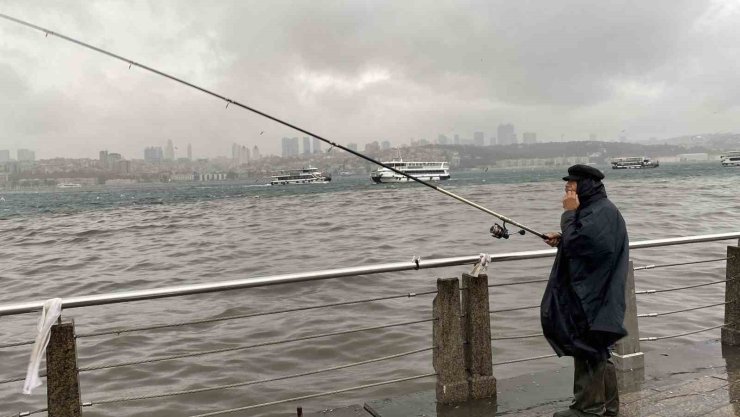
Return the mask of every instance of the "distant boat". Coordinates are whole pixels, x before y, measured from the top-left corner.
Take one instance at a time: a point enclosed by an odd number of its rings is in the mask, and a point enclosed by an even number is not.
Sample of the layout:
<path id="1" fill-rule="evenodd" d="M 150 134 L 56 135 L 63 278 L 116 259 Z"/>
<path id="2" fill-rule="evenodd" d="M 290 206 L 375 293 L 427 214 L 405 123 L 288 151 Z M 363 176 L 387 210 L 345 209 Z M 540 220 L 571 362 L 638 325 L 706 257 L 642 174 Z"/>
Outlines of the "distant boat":
<path id="1" fill-rule="evenodd" d="M 310 166 L 302 169 L 282 171 L 277 174 L 272 176 L 272 180 L 269 185 L 281 185 L 304 184 L 327 183 L 331 182 L 331 176 L 328 174 L 324 174 L 316 168 Z"/>
<path id="2" fill-rule="evenodd" d="M 77 183 L 59 183 L 61 184 L 57 184 L 57 188 L 81 188 L 82 186 L 81 184 Z"/>
<path id="3" fill-rule="evenodd" d="M 643 157 L 625 157 L 615 158 L 611 160 L 612 169 L 636 169 L 655 168 L 659 167 L 659 161 L 656 160 L 654 161 L 647 157 L 641 156 Z"/>
<path id="4" fill-rule="evenodd" d="M 722 166 L 725 167 L 736 166 L 740 166 L 740 151 L 730 151 L 720 156 Z"/>
<path id="5" fill-rule="evenodd" d="M 382 163 L 421 180 L 431 181 L 450 180 L 449 166 L 448 162 L 405 162 L 399 158 L 389 162 Z M 385 167 L 372 171 L 371 178 L 375 183 L 390 183 L 414 181 Z"/>

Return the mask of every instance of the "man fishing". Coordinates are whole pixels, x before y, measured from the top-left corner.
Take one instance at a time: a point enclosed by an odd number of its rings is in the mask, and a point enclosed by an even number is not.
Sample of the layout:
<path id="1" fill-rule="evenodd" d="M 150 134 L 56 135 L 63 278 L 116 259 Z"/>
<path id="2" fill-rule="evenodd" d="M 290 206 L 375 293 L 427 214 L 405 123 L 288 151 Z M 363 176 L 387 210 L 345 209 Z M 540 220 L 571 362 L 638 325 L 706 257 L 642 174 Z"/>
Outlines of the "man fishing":
<path id="1" fill-rule="evenodd" d="M 586 165 L 574 165 L 568 169 L 563 204 L 564 211 L 561 217 L 561 233 L 547 233 L 545 242 L 558 249 L 541 305 L 541 321 L 545 337 L 559 356 L 574 356 L 574 399 L 568 410 L 556 412 L 554 417 L 618 416 L 619 404 L 616 371 L 610 359 L 610 347 L 627 333 L 623 326 L 625 307 L 625 282 L 628 270 L 629 248 L 625 222 L 616 206 L 608 199 L 602 181 L 604 174 L 597 169 Z"/>

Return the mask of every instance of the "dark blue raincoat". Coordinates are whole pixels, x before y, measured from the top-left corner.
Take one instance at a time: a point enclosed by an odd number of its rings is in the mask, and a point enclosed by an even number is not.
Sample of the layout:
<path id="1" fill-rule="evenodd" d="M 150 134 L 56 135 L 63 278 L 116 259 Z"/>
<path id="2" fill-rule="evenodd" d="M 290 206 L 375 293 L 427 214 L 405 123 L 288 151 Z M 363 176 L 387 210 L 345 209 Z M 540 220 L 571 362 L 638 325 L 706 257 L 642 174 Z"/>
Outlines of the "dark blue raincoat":
<path id="1" fill-rule="evenodd" d="M 577 192 L 581 204 L 577 210 L 564 212 L 561 218 L 562 234 L 556 257 L 541 304 L 541 321 L 545 337 L 559 356 L 572 356 L 590 360 L 603 360 L 609 357 L 608 348 L 627 334 L 623 326 L 625 307 L 625 282 L 628 269 L 629 253 L 628 238 L 624 220 L 615 205 L 607 199 L 603 184 L 597 180 L 586 178 L 578 181 Z"/>

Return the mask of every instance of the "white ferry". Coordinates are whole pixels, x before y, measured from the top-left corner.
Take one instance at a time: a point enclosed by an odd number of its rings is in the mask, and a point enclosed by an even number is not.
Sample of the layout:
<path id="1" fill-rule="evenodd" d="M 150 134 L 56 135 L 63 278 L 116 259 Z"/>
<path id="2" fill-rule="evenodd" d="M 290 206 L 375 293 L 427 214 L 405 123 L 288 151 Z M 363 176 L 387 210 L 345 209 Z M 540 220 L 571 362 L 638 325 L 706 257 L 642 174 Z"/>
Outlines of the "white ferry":
<path id="1" fill-rule="evenodd" d="M 736 166 L 740 166 L 740 151 L 730 151 L 720 156 L 722 166 L 725 167 Z"/>
<path id="2" fill-rule="evenodd" d="M 282 171 L 277 174 L 272 176 L 272 180 L 269 185 L 309 184 L 316 183 L 327 183 L 331 181 L 331 176 L 328 174 L 324 174 L 316 168 L 310 166 L 302 169 Z"/>
<path id="3" fill-rule="evenodd" d="M 57 188 L 81 188 L 82 186 L 81 184 L 75 183 L 59 183 L 61 184 L 57 184 Z"/>
<path id="4" fill-rule="evenodd" d="M 430 181 L 450 180 L 449 167 L 448 162 L 405 162 L 401 158 L 391 161 L 382 163 L 421 180 Z M 387 168 L 382 167 L 371 172 L 371 179 L 376 183 L 389 183 L 413 181 L 407 177 L 397 173 Z"/>
<path id="5" fill-rule="evenodd" d="M 634 169 L 655 168 L 659 167 L 659 161 L 656 160 L 654 161 L 647 157 L 625 157 L 615 158 L 611 160 L 611 164 L 613 169 Z"/>

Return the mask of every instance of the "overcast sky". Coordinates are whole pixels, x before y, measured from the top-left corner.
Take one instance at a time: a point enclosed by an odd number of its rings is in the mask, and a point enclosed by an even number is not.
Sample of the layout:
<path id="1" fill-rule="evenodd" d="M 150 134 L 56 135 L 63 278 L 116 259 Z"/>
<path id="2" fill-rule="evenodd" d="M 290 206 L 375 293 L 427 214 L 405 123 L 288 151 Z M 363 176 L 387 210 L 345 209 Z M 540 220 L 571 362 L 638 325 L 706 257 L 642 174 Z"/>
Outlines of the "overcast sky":
<path id="1" fill-rule="evenodd" d="M 500 123 L 512 122 L 520 136 L 523 131 L 536 131 L 540 140 L 587 139 L 592 132 L 600 139 L 615 139 L 623 130 L 629 139 L 740 130 L 740 0 L 666 0 L 604 1 L 583 0 L 383 1 L 161 1 L 0 1 L 1 12 L 100 47 L 200 85 L 342 143 L 387 140 L 398 143 L 445 134 L 472 137 L 474 131 L 484 131 L 489 138 Z M 31 148 L 38 157 L 94 157 L 103 149 L 142 159 L 144 147 L 174 141 L 180 156 L 191 142 L 195 158 L 230 154 L 231 143 L 260 146 L 264 153 L 279 153 L 282 136 L 303 136 L 270 121 L 163 78 L 67 42 L 0 19 L 0 149 Z"/>

